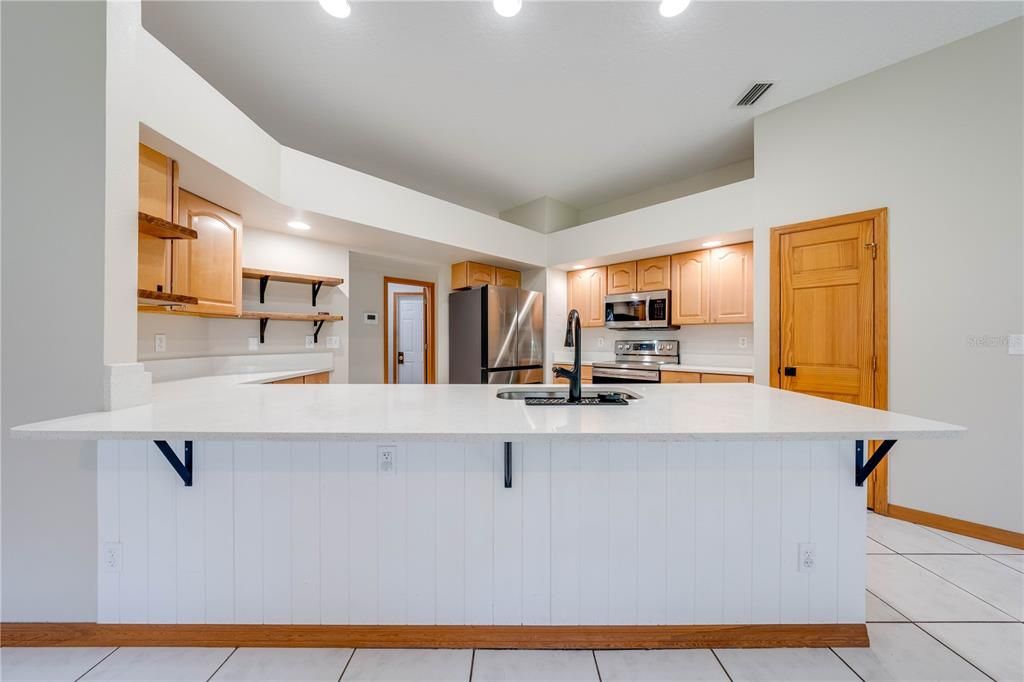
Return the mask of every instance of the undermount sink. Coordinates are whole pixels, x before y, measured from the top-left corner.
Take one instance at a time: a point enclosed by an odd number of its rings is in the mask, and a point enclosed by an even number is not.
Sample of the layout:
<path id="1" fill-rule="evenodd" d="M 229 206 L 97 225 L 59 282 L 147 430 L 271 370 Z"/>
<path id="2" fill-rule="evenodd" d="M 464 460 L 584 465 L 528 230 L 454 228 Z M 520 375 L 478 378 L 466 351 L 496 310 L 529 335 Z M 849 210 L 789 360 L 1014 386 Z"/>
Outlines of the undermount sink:
<path id="1" fill-rule="evenodd" d="M 547 400 L 567 399 L 568 395 L 568 389 L 540 389 L 523 387 L 525 388 L 508 388 L 499 390 L 496 395 L 498 399 L 511 400 L 525 400 L 533 398 Z M 603 397 L 618 397 L 628 401 L 641 399 L 642 396 L 624 388 L 582 388 L 582 399 L 595 401 Z"/>

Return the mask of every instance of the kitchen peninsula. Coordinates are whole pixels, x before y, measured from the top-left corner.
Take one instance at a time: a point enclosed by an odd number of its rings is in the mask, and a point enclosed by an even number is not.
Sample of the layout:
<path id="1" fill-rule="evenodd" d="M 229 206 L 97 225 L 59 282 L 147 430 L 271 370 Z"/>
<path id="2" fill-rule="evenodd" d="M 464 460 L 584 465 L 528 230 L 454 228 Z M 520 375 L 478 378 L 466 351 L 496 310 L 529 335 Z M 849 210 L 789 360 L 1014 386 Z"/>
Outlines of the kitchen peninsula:
<path id="1" fill-rule="evenodd" d="M 857 485 L 858 470 L 872 455 L 856 451 L 870 440 L 955 437 L 961 427 L 748 384 L 630 386 L 629 405 L 539 407 L 496 397 L 503 387 L 483 385 L 392 385 L 234 386 L 142 406 L 52 420 L 15 428 L 20 437 L 98 440 L 99 624 L 77 630 L 73 643 L 110 643 L 127 624 L 177 624 L 169 628 L 136 627 L 134 643 L 243 642 L 258 638 L 264 645 L 585 648 L 776 646 L 865 646 L 865 491 Z"/>

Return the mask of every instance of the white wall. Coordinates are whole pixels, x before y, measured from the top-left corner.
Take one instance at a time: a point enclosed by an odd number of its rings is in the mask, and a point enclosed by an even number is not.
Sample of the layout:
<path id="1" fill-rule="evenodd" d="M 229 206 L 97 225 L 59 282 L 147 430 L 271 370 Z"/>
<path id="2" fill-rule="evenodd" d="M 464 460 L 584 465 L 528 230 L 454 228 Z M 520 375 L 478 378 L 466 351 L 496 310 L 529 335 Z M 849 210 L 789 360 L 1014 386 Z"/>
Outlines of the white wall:
<path id="1" fill-rule="evenodd" d="M 448 383 L 448 295 L 450 283 L 450 269 L 448 265 L 441 266 L 395 260 L 364 254 L 352 253 L 350 257 L 351 289 L 349 339 L 350 346 L 349 377 L 350 383 L 383 383 L 384 341 L 384 277 L 387 276 L 435 283 L 436 348 L 437 352 L 436 379 L 438 383 Z M 364 323 L 363 319 L 366 312 L 377 312 L 378 322 L 375 326 Z"/>
<path id="2" fill-rule="evenodd" d="M 889 408 L 968 426 L 965 440 L 900 443 L 890 457 L 890 502 L 1015 531 L 1024 531 L 1024 445 L 1022 439 L 1024 364 L 1021 357 L 1008 356 L 1004 336 L 1024 329 L 1022 153 L 1022 39 L 1024 20 L 1018 19 L 763 115 L 754 122 L 758 218 L 756 237 L 756 324 L 758 381 L 768 382 L 768 239 L 769 227 L 879 207 L 889 208 Z M 974 336 L 997 339 L 990 346 L 971 343 Z"/>
<path id="3" fill-rule="evenodd" d="M 4 225 L 2 263 L 2 372 L 2 619 L 6 621 L 88 621 L 96 618 L 96 449 L 94 443 L 16 441 L 8 435 L 12 425 L 103 409 L 105 292 L 105 208 L 106 6 L 101 3 L 3 3 L 0 7 L 3 118 L 2 123 L 2 221 Z"/>
<path id="4" fill-rule="evenodd" d="M 348 328 L 349 252 L 342 245 L 262 230 L 247 228 L 243 234 L 243 265 L 247 267 L 339 277 L 346 280 L 340 287 L 323 287 L 318 295 L 317 308 L 311 307 L 311 290 L 309 286 L 275 282 L 268 283 L 265 305 L 259 304 L 259 280 L 243 280 L 243 309 L 248 310 L 268 310 L 278 312 L 298 312 L 327 311 L 344 315 L 345 320 L 324 323 L 314 350 L 304 348 L 305 335 L 312 334 L 312 323 L 270 321 L 266 331 L 266 342 L 255 352 L 248 351 L 248 338 L 259 336 L 259 322 L 255 320 L 230 320 L 159 314 L 140 314 L 138 325 L 138 355 L 140 360 L 154 360 L 193 356 L 333 352 L 335 359 L 331 383 L 348 383 Z M 153 334 L 167 335 L 167 352 L 155 353 Z M 326 348 L 327 336 L 339 336 L 340 347 L 334 351 Z"/>

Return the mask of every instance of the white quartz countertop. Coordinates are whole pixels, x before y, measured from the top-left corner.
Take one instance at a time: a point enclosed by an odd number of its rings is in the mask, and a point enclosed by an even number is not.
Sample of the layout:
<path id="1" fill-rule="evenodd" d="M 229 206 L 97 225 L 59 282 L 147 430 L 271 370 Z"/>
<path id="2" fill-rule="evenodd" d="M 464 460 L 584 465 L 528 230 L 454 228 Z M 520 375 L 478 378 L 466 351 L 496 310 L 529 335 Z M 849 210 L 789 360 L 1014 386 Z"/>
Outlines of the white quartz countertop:
<path id="1" fill-rule="evenodd" d="M 628 385 L 627 389 L 643 397 L 625 406 L 529 406 L 520 400 L 501 400 L 495 396 L 502 387 L 493 385 L 368 385 L 348 384 L 264 386 L 245 384 L 212 389 L 184 398 L 157 400 L 149 405 L 68 417 L 13 428 L 16 437 L 87 440 L 109 439 L 282 440 L 610 440 L 776 440 L 929 438 L 954 436 L 963 431 L 962 427 L 895 413 L 875 410 L 753 384 L 673 385 Z"/>
<path id="2" fill-rule="evenodd" d="M 322 373 L 327 369 L 302 369 L 250 372 L 205 376 L 152 383 L 152 398 L 154 402 L 194 397 L 209 392 L 244 384 L 265 384 L 286 379 Z"/>

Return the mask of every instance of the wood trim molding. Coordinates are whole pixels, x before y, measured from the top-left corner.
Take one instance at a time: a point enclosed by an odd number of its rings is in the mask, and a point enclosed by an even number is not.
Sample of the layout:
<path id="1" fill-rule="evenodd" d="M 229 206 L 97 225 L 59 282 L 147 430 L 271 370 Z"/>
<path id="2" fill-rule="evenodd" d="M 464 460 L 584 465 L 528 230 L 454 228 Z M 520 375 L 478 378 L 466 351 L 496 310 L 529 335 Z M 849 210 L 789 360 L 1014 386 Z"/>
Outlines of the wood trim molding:
<path id="1" fill-rule="evenodd" d="M 889 504 L 887 516 L 898 519 L 970 537 L 1024 550 L 1024 533 L 1015 532 L 942 515 L 893 504 Z"/>
<path id="2" fill-rule="evenodd" d="M 771 624 L 631 626 L 470 626 L 352 625 L 214 625 L 51 623 L 3 623 L 0 627 L 0 646 L 157 646 L 268 647 L 450 648 L 621 649 L 867 647 L 869 643 L 866 624 L 775 625 Z"/>
<path id="3" fill-rule="evenodd" d="M 782 235 L 849 223 L 869 220 L 873 222 L 873 235 L 877 254 L 874 270 L 874 349 L 877 360 L 874 385 L 873 408 L 888 410 L 888 246 L 887 207 L 772 228 L 770 232 L 770 275 L 769 385 L 777 388 L 781 385 L 778 370 L 781 364 L 780 359 L 780 247 Z M 884 459 L 877 467 L 869 479 L 871 507 L 878 513 L 886 515 L 889 507 L 888 496 L 888 460 Z M 880 443 L 873 441 L 869 448 L 872 452 Z"/>
<path id="4" fill-rule="evenodd" d="M 389 327 L 391 326 L 387 312 L 389 299 L 388 294 L 388 285 L 392 283 L 423 287 L 427 294 L 427 338 L 429 346 L 426 359 L 426 383 L 431 384 L 436 383 L 436 315 L 435 284 L 431 282 L 386 276 L 383 279 L 383 307 L 380 317 L 384 319 L 383 334 L 383 383 L 390 384 L 390 360 L 388 350 Z"/>

